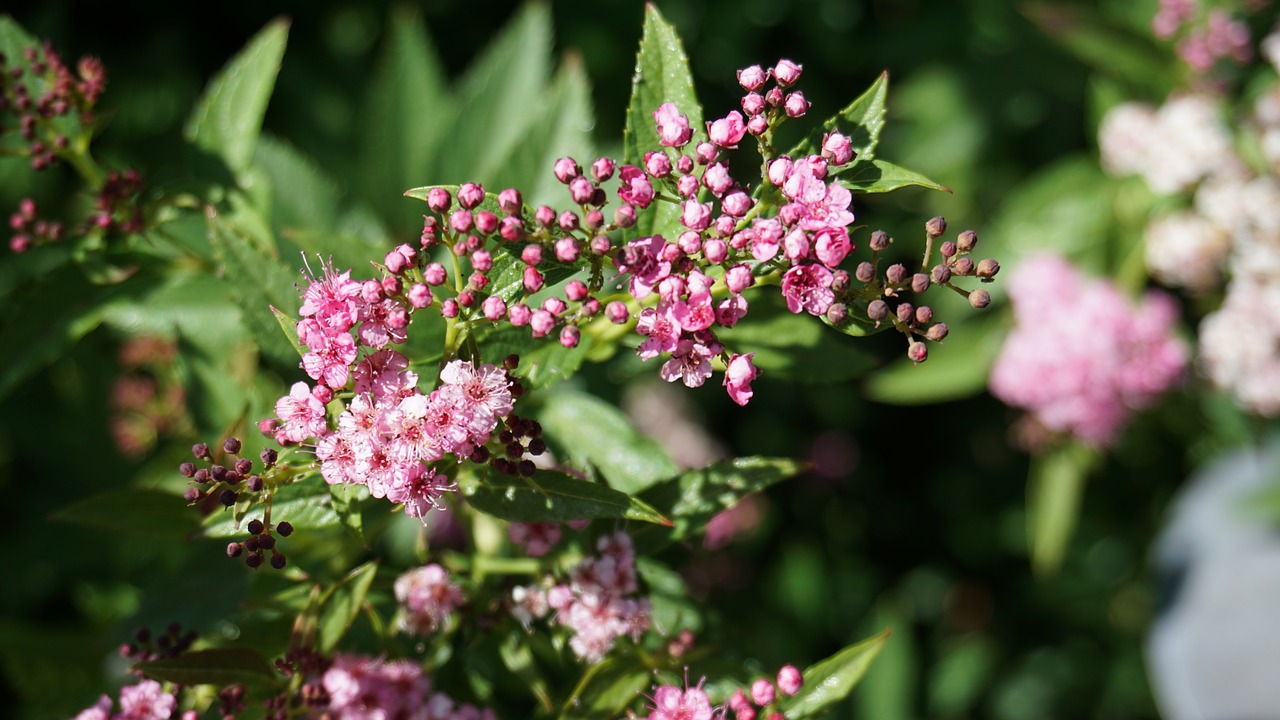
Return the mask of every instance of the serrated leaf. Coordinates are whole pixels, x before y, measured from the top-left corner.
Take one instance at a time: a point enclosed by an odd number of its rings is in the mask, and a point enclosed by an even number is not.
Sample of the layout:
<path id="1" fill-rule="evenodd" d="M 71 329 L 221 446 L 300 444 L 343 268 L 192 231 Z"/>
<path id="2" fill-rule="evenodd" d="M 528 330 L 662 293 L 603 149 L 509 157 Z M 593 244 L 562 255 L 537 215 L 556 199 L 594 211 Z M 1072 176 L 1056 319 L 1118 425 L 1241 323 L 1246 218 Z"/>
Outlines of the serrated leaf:
<path id="1" fill-rule="evenodd" d="M 307 228 L 331 230 L 336 223 L 341 196 L 338 186 L 313 160 L 287 142 L 264 134 L 254 148 L 253 165 L 268 179 L 272 192 L 270 219 L 272 228 L 277 232 Z"/>
<path id="2" fill-rule="evenodd" d="M 243 229 L 224 216 L 209 208 L 206 214 L 210 230 L 210 237 L 231 283 L 232 297 L 240 307 L 245 323 L 262 353 L 281 367 L 297 367 L 299 349 L 281 329 L 272 309 L 297 307 L 299 303 L 298 294 L 295 284 L 298 274 L 279 261 L 263 253 Z"/>
<path id="3" fill-rule="evenodd" d="M 135 488 L 124 488 L 91 495 L 53 513 L 51 520 L 127 533 L 176 538 L 185 537 L 198 526 L 198 514 L 179 496 L 160 491 Z"/>
<path id="4" fill-rule="evenodd" d="M 276 20 L 269 24 L 213 78 L 196 104 L 186 126 L 185 135 L 194 145 L 223 159 L 229 167 L 238 174 L 249 168 L 267 106 L 273 91 L 288 37 L 288 21 Z"/>
<path id="5" fill-rule="evenodd" d="M 839 183 L 854 193 L 868 194 L 889 192 L 903 187 L 919 186 L 951 193 L 950 189 L 918 173 L 878 159 L 866 160 L 859 159 L 846 169 L 835 173 Z"/>
<path id="6" fill-rule="evenodd" d="M 788 153 L 793 158 L 803 157 L 818 152 L 824 134 L 834 131 L 838 131 L 849 137 L 856 160 L 869 161 L 874 158 L 880 135 L 885 123 L 886 103 L 889 75 L 885 70 L 863 93 L 840 112 L 824 121 L 820 128 L 814 130 Z"/>
<path id="7" fill-rule="evenodd" d="M 889 638 L 891 631 L 886 628 L 884 632 L 845 648 L 833 655 L 809 667 L 802 674 L 804 684 L 797 695 L 783 698 L 779 703 L 779 710 L 790 720 L 800 720 L 815 716 L 847 697 L 866 672 L 871 663 Z"/>
<path id="8" fill-rule="evenodd" d="M 991 367 L 1000 351 L 1007 328 L 1005 318 L 997 313 L 986 317 L 968 319 L 954 326 L 945 340 L 940 343 L 928 342 L 929 357 L 924 363 L 916 364 L 906 357 L 904 346 L 903 357 L 867 375 L 865 389 L 868 399 L 890 404 L 909 405 L 946 402 L 972 396 L 986 389 Z"/>
<path id="9" fill-rule="evenodd" d="M 722 343 L 734 353 L 753 353 L 753 364 L 769 376 L 811 383 L 825 383 L 845 381 L 859 376 L 876 365 L 874 357 L 851 346 L 850 341 L 826 330 L 812 316 L 791 314 L 775 295 L 770 294 L 751 301 L 751 322 L 741 323 L 732 328 L 718 330 L 717 334 Z"/>
<path id="10" fill-rule="evenodd" d="M 444 109 L 452 107 L 443 69 L 417 8 L 399 5 L 390 12 L 386 25 L 387 33 L 361 114 L 360 159 L 360 193 L 385 217 L 398 217 L 407 214 L 406 204 L 396 198 L 405 188 L 431 178 L 432 156 L 450 126 L 440 118 Z"/>
<path id="11" fill-rule="evenodd" d="M 314 530 L 337 526 L 341 521 L 333 507 L 327 484 L 317 475 L 293 482 L 273 492 L 272 521 L 288 521 L 298 530 Z M 212 538 L 226 538 L 237 537 L 243 534 L 235 513 L 228 509 L 215 512 L 205 518 L 202 536 Z M 255 501 L 242 516 L 251 519 L 262 515 L 261 505 Z"/>
<path id="12" fill-rule="evenodd" d="M 663 103 L 673 103 L 688 119 L 694 133 L 691 145 L 696 144 L 705 133 L 702 109 L 697 98 L 687 58 L 675 29 L 664 18 L 651 2 L 646 7 L 645 23 L 636 61 L 623 138 L 623 163 L 643 167 L 644 154 L 651 151 L 666 151 L 659 142 L 652 113 Z M 657 234 L 673 234 L 679 226 L 680 207 L 674 203 L 656 202 L 647 210 L 639 213 L 636 225 L 624 232 L 624 240 Z"/>
<path id="13" fill-rule="evenodd" d="M 319 651 L 326 654 L 332 652 L 349 629 L 360 611 L 377 572 L 377 561 L 370 561 L 354 569 L 327 590 L 322 598 L 316 629 L 316 644 Z"/>
<path id="14" fill-rule="evenodd" d="M 497 172 L 514 147 L 521 143 L 538 119 L 547 96 L 552 40 L 550 8 L 542 3 L 528 3 L 472 64 L 459 83 L 455 106 L 459 109 L 448 131 L 449 142 L 440 146 L 435 170 L 438 178 L 451 182 L 475 181 L 485 183 Z"/>
<path id="15" fill-rule="evenodd" d="M 552 470 L 539 470 L 529 479 L 496 474 L 474 485 L 463 487 L 463 494 L 476 509 L 504 520 L 518 522 L 564 522 L 576 519 L 599 518 L 619 518 L 658 524 L 670 524 L 669 520 L 644 502 L 603 485 Z"/>
<path id="16" fill-rule="evenodd" d="M 639 434 L 620 410 L 599 398 L 580 392 L 564 391 L 549 396 L 536 414 L 546 434 L 564 448 L 569 464 L 581 468 L 595 466 L 614 489 L 633 495 L 676 474 L 679 469 L 657 442 Z"/>
<path id="17" fill-rule="evenodd" d="M 1074 531 L 1088 475 L 1102 458 L 1096 451 L 1074 441 L 1052 451 L 1045 455 L 1034 458 L 1028 472 L 1028 531 L 1033 569 L 1042 574 L 1053 574 L 1059 568 Z"/>
<path id="18" fill-rule="evenodd" d="M 273 685 L 281 679 L 270 662 L 257 651 L 246 648 L 214 648 L 187 652 L 172 658 L 165 658 L 139 663 L 134 666 L 150 679 L 187 686 L 208 685 L 223 687 L 240 684 L 259 687 Z"/>
<path id="19" fill-rule="evenodd" d="M 278 326 L 299 357 L 305 355 L 306 351 L 300 343 L 297 336 L 297 320 L 290 316 L 282 312 L 274 306 L 269 306 L 272 314 Z"/>
<path id="20" fill-rule="evenodd" d="M 733 505 L 746 495 L 763 490 L 804 470 L 805 464 L 796 460 L 781 458 L 743 457 L 719 462 L 702 469 L 685 471 L 642 492 L 639 497 L 671 518 L 674 524 L 672 528 L 639 528 L 633 535 L 638 546 L 656 548 L 669 542 L 683 540 L 700 534 L 712 517 Z"/>

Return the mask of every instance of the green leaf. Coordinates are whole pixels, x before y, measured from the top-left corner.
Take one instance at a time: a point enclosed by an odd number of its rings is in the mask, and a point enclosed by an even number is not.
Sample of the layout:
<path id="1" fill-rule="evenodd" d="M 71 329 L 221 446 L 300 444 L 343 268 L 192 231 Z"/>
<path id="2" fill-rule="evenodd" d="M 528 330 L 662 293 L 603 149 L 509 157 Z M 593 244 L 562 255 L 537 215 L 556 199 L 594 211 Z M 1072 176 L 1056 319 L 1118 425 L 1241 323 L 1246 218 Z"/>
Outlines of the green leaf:
<path id="1" fill-rule="evenodd" d="M 535 697 L 545 712 L 552 712 L 553 702 L 545 679 L 539 671 L 532 652 L 522 635 L 508 632 L 499 647 L 499 654 L 506 669 L 516 676 Z"/>
<path id="2" fill-rule="evenodd" d="M 624 414 L 609 403 L 582 392 L 563 391 L 547 397 L 537 416 L 547 434 L 564 449 L 568 463 L 579 468 L 595 465 L 613 488 L 629 494 L 635 494 L 677 473 L 679 469 L 656 441 L 638 434 Z"/>
<path id="3" fill-rule="evenodd" d="M 4 302 L 18 290 L 27 286 L 32 280 L 41 278 L 65 265 L 71 260 L 76 251 L 75 242 L 61 242 L 38 246 L 22 254 L 7 253 L 0 260 L 0 302 Z"/>
<path id="4" fill-rule="evenodd" d="M 866 160 L 859 159 L 846 169 L 834 173 L 839 179 L 839 183 L 854 193 L 868 194 L 873 193 L 883 193 L 909 186 L 919 186 L 951 193 L 950 189 L 918 173 L 878 159 Z"/>
<path id="5" fill-rule="evenodd" d="M 851 145 L 856 154 L 855 159 L 861 161 L 871 161 L 875 156 L 875 150 L 885 122 L 887 93 L 889 76 L 888 71 L 883 71 L 867 90 L 840 112 L 823 122 L 822 126 L 812 132 L 788 153 L 792 157 L 798 158 L 818 152 L 824 134 L 837 130 L 850 138 Z"/>
<path id="6" fill-rule="evenodd" d="M 274 492 L 272 508 L 273 522 L 288 521 L 298 530 L 314 530 L 338 526 L 341 520 L 333 508 L 328 486 L 319 476 L 310 476 L 284 486 Z M 237 537 L 243 534 L 235 513 L 228 509 L 213 513 L 205 518 L 202 536 L 212 538 L 226 538 Z M 258 517 L 262 514 L 256 500 L 241 517 Z"/>
<path id="7" fill-rule="evenodd" d="M 272 22 L 256 35 L 245 48 L 230 61 L 209 84 L 196 104 L 185 130 L 186 137 L 196 146 L 222 158 L 230 168 L 238 174 L 249 168 L 268 103 L 274 88 L 287 40 L 288 22 L 281 19 Z"/>
<path id="8" fill-rule="evenodd" d="M 270 219 L 272 228 L 278 233 L 305 228 L 331 230 L 337 222 L 341 194 L 335 182 L 311 159 L 287 142 L 265 134 L 258 140 L 253 157 L 254 165 L 269 181 L 272 191 Z"/>
<path id="9" fill-rule="evenodd" d="M 243 339 L 245 332 L 238 307 L 230 301 L 230 284 L 203 272 L 171 271 L 165 279 L 165 283 L 129 302 L 122 301 L 110 304 L 103 315 L 103 323 L 125 334 L 173 337 L 175 332 L 180 332 L 206 350 L 222 352 Z"/>
<path id="10" fill-rule="evenodd" d="M 122 488 L 93 495 L 78 501 L 53 513 L 49 518 L 53 520 L 121 532 L 175 538 L 184 538 L 198 527 L 198 513 L 179 496 L 160 491 L 136 488 Z"/>
<path id="11" fill-rule="evenodd" d="M 876 365 L 876 358 L 854 347 L 847 338 L 827 331 L 811 316 L 791 314 L 775 293 L 751 300 L 751 322 L 741 323 L 732 328 L 718 330 L 717 334 L 722 343 L 736 353 L 753 353 L 753 364 L 769 376 L 810 383 L 829 383 L 846 381 L 859 376 Z"/>
<path id="12" fill-rule="evenodd" d="M 884 632 L 845 648 L 806 669 L 802 674 L 803 686 L 797 695 L 783 698 L 779 703 L 779 710 L 790 720 L 800 720 L 815 716 L 847 697 L 865 673 L 890 636 L 891 630 L 886 629 Z"/>
<path id="13" fill-rule="evenodd" d="M 679 573 L 663 564 L 647 557 L 641 556 L 636 559 L 638 576 L 642 579 L 652 606 L 651 616 L 653 624 L 665 636 L 675 636 L 679 630 L 688 629 L 696 632 L 702 628 L 702 617 L 700 607 L 689 598 L 687 588 L 683 579 Z"/>
<path id="14" fill-rule="evenodd" d="M 211 238 L 231 284 L 233 298 L 240 307 L 246 324 L 263 354 L 281 367 L 297 367 L 299 354 L 296 336 L 289 335 L 273 313 L 273 308 L 296 308 L 299 304 L 299 295 L 295 284 L 298 274 L 260 250 L 249 235 L 235 222 L 208 207 L 207 214 Z"/>
<path id="15" fill-rule="evenodd" d="M 1007 320 L 1003 314 L 992 314 L 982 317 L 967 319 L 953 327 L 944 342 L 928 342 L 929 357 L 924 363 L 916 364 L 906 357 L 905 342 L 902 358 L 867 375 L 865 389 L 868 398 L 879 402 L 903 405 L 939 403 L 970 397 L 986 389 L 991 367 L 1000 351 L 1007 328 Z"/>
<path id="16" fill-rule="evenodd" d="M 557 471 L 539 470 L 529 479 L 497 474 L 481 482 L 463 488 L 463 494 L 476 509 L 504 520 L 520 522 L 564 522 L 576 519 L 601 518 L 619 518 L 658 524 L 670 524 L 669 520 L 644 502 L 613 489 Z"/>
<path id="17" fill-rule="evenodd" d="M 328 589 L 323 596 L 317 624 L 316 646 L 319 651 L 327 654 L 333 651 L 349 629 L 362 608 L 377 571 L 378 566 L 376 561 L 370 561 L 352 570 L 342 579 Z"/>
<path id="18" fill-rule="evenodd" d="M 665 21 L 655 5 L 651 3 L 646 6 L 646 16 L 634 72 L 631 96 L 627 112 L 623 143 L 623 163 L 642 167 L 646 152 L 667 150 L 659 144 L 652 113 L 663 103 L 673 103 L 688 119 L 694 133 L 691 145 L 705 135 L 702 109 L 697 98 L 687 58 L 675 29 Z M 636 225 L 624 232 L 624 240 L 656 234 L 672 234 L 679 226 L 680 206 L 674 203 L 656 202 L 648 210 L 639 213 Z"/>
<path id="19" fill-rule="evenodd" d="M 7 69 L 20 67 L 29 69 L 30 65 L 23 56 L 24 50 L 31 48 L 40 49 L 42 45 L 41 40 L 31 35 L 9 15 L 0 15 L 0 50 L 8 59 Z M 22 79 L 31 98 L 44 97 L 53 90 L 55 81 L 50 70 L 38 75 L 26 71 Z M 63 115 L 54 117 L 49 121 L 55 134 L 68 136 L 74 142 L 81 133 L 80 113 L 69 112 Z M 52 138 L 40 138 L 48 141 Z M 72 68 L 74 73 L 74 62 Z"/>
<path id="20" fill-rule="evenodd" d="M 528 389 L 539 389 L 572 376 L 581 367 L 595 344 L 590 334 L 583 333 L 577 346 L 573 348 L 567 348 L 560 344 L 555 336 L 540 338 L 533 338 L 528 328 L 518 328 L 507 325 L 493 332 L 478 335 L 480 348 L 487 361 L 498 363 L 509 354 L 517 354 L 520 358 L 520 362 L 514 373 Z"/>
<path id="21" fill-rule="evenodd" d="M 254 650 L 246 648 L 214 648 L 187 652 L 172 658 L 165 658 L 139 663 L 134 666 L 150 679 L 174 683 L 185 686 L 210 685 L 221 687 L 239 684 L 258 687 L 274 685 L 281 679 L 268 659 Z"/>
<path id="22" fill-rule="evenodd" d="M 1153 97 L 1165 97 L 1181 79 L 1179 64 L 1173 61 L 1170 53 L 1159 45 L 1151 36 L 1126 30 L 1113 20 L 1099 17 L 1089 8 L 1046 2 L 1020 4 L 1019 10 L 1045 34 L 1075 56 L 1100 72 L 1123 81 L 1138 95 Z"/>
<path id="23" fill-rule="evenodd" d="M 488 183 L 515 147 L 522 143 L 541 115 L 541 110 L 548 97 L 547 86 L 552 48 L 550 7 L 541 3 L 527 3 L 471 66 L 460 82 L 455 107 L 459 108 L 448 133 L 449 142 L 441 145 L 435 170 L 437 177 L 449 182 L 474 181 Z"/>
<path id="24" fill-rule="evenodd" d="M 1028 530 L 1033 568 L 1039 573 L 1047 575 L 1055 573 L 1061 564 L 1074 531 L 1087 477 L 1100 462 L 1102 456 L 1094 450 L 1081 444 L 1072 442 L 1033 459 L 1028 476 Z"/>
<path id="25" fill-rule="evenodd" d="M 674 523 L 672 529 L 640 528 L 633 534 L 637 544 L 655 548 L 673 541 L 679 541 L 699 535 L 713 516 L 735 504 L 742 497 L 765 489 L 805 470 L 805 464 L 799 461 L 781 458 L 743 457 L 719 462 L 702 469 L 685 471 L 644 491 L 639 497 L 670 517 Z"/>
<path id="26" fill-rule="evenodd" d="M 575 695 L 582 698 L 586 713 L 581 713 L 576 706 L 571 714 L 562 713 L 562 717 L 619 717 L 653 681 L 652 673 L 642 665 L 619 658 L 610 657 L 592 668 L 584 679 L 584 683 L 575 690 Z"/>
<path id="27" fill-rule="evenodd" d="M 450 127 L 441 118 L 442 110 L 451 107 L 444 71 L 417 8 L 401 5 L 392 9 L 386 24 L 387 34 L 361 115 L 360 192 L 384 217 L 398 217 L 407 213 L 406 204 L 397 197 L 404 189 L 430 178 L 432 156 Z"/>
<path id="28" fill-rule="evenodd" d="M 305 355 L 306 351 L 300 343 L 297 336 L 297 320 L 281 311 L 274 306 L 270 306 L 270 310 L 278 326 L 299 357 Z"/>

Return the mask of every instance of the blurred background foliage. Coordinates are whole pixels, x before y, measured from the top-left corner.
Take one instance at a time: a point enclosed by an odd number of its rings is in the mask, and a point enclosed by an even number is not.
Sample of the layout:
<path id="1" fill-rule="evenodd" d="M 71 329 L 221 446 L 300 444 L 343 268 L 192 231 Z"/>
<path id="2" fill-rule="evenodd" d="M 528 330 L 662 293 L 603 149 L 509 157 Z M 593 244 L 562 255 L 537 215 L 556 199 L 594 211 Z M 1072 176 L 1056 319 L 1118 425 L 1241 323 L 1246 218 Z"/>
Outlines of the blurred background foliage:
<path id="1" fill-rule="evenodd" d="M 911 376 L 902 373 L 900 338 L 876 336 L 857 345 L 880 371 L 815 385 L 765 376 L 750 407 L 739 410 L 714 386 L 691 392 L 678 404 L 633 357 L 587 367 L 575 383 L 610 400 L 657 399 L 692 415 L 728 454 L 787 455 L 812 459 L 815 470 L 749 504 L 757 525 L 719 549 L 675 548 L 671 557 L 710 614 L 701 640 L 758 660 L 761 671 L 788 661 L 803 665 L 888 625 L 894 637 L 841 715 L 864 718 L 1143 718 L 1155 715 L 1140 653 L 1142 635 L 1158 604 L 1146 557 L 1164 505 L 1210 437 L 1168 452 L 1169 444 L 1209 426 L 1199 400 L 1182 398 L 1139 419 L 1090 485 L 1077 534 L 1057 576 L 1034 577 L 1026 552 L 1025 483 L 1028 460 L 1009 443 L 1013 413 L 980 391 L 998 340 L 995 322 L 978 319 L 954 326 L 951 340 Z M 882 156 L 949 186 L 951 195 L 916 189 L 857 200 L 858 222 L 916 242 L 929 215 L 945 215 L 954 231 L 974 227 L 987 244 L 979 250 L 1001 260 L 1040 243 L 1090 246 L 1109 233 L 1110 200 L 1100 198 L 1091 137 L 1109 82 L 1050 35 L 1069 29 L 1077 11 L 1119 30 L 1147 22 L 1155 3 L 1053 3 L 1053 10 L 1001 0 L 708 0 L 658 3 L 683 37 L 707 117 L 719 117 L 738 103 L 734 69 L 787 57 L 805 64 L 803 87 L 819 118 L 834 113 L 887 68 L 893 76 Z M 170 183 L 180 170 L 173 155 L 185 117 L 208 77 L 277 14 L 291 18 L 289 43 L 264 132 L 299 150 L 334 179 L 342 207 L 367 206 L 395 240 L 417 238 L 421 210 L 398 193 L 409 186 L 476 179 L 500 183 L 503 163 L 458 164 L 415 144 L 397 168 L 376 161 L 378 143 L 393 137 L 456 141 L 445 130 L 518 143 L 510 128 L 469 126 L 467 102 L 421 108 L 420 124 L 370 137 L 386 92 L 373 80 L 402 35 L 422 23 L 445 73 L 419 82 L 451 83 L 462 98 L 477 88 L 459 80 L 481 50 L 521 10 L 517 3 L 318 1 L 275 5 L 40 1 L 5 8 L 35 35 L 50 38 L 67 56 L 96 55 L 108 66 L 107 123 L 96 147 L 103 160 L 145 168 L 151 182 Z M 173 618 L 207 633 L 248 579 L 240 565 L 221 561 L 218 543 L 174 541 L 143 527 L 131 536 L 56 522 L 50 514 L 80 498 L 174 466 L 195 435 L 185 427 L 141 457 L 122 455 L 107 424 L 123 336 L 104 326 L 0 402 L 0 481 L 7 552 L 0 562 L 7 590 L 0 596 L 0 706 L 21 708 L 12 717 L 69 717 L 121 678 L 112 650 L 140 623 L 158 629 Z M 643 10 L 640 2 L 579 0 L 542 5 L 554 30 L 533 83 L 513 84 L 512 112 L 535 120 L 550 100 L 519 91 L 558 86 L 555 73 L 577 77 L 584 136 L 608 153 L 618 150 Z M 11 208 L 26 194 L 51 209 L 68 194 L 68 173 L 31 174 L 20 162 L 0 162 L 0 208 Z M 1166 50 L 1135 49 L 1132 62 L 1172 66 Z M 1230 432 L 1235 415 L 1225 412 L 1214 437 Z M 453 157 L 493 151 L 480 143 Z"/>

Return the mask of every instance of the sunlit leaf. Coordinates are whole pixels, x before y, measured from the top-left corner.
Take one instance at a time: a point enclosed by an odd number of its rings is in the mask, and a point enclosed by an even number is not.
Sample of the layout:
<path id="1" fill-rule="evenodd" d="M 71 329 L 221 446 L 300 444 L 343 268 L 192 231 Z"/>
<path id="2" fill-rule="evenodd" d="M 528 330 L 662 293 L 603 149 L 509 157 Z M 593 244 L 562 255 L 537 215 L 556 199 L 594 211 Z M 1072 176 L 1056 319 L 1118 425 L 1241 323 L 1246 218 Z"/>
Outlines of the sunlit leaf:
<path id="1" fill-rule="evenodd" d="M 886 103 L 889 76 L 886 70 L 857 98 L 837 114 L 826 120 L 788 153 L 791 157 L 798 158 L 819 152 L 823 134 L 838 130 L 849 138 L 857 160 L 869 161 L 874 158 L 880 135 L 885 123 Z"/>
<path id="2" fill-rule="evenodd" d="M 320 652 L 329 653 L 335 649 L 359 613 L 375 577 L 378 565 L 376 561 L 370 561 L 353 569 L 344 577 L 328 589 L 322 598 L 316 631 L 316 647 Z"/>
<path id="3" fill-rule="evenodd" d="M 558 471 L 538 470 L 532 477 L 527 479 L 495 473 L 482 481 L 462 486 L 462 492 L 472 506 L 481 511 L 504 520 L 523 522 L 564 522 L 576 519 L 599 518 L 619 518 L 659 524 L 671 524 L 664 516 L 642 501 L 600 484 L 574 477 Z"/>
<path id="4" fill-rule="evenodd" d="M 633 495 L 676 474 L 679 469 L 656 441 L 640 435 L 621 411 L 603 400 L 582 392 L 562 391 L 550 395 L 536 414 L 546 434 L 564 448 L 569 464 L 579 468 L 595 466 L 614 489 Z"/>
<path id="5" fill-rule="evenodd" d="M 919 186 L 951 193 L 950 189 L 922 175 L 879 159 L 865 160 L 860 159 L 837 174 L 839 183 L 854 193 L 883 193 L 910 186 Z"/>
<path id="6" fill-rule="evenodd" d="M 240 684 L 259 687 L 273 685 L 281 679 L 268 659 L 256 651 L 246 648 L 214 648 L 187 652 L 172 658 L 165 658 L 139 663 L 134 666 L 147 677 L 156 680 L 175 683 L 183 686 L 208 685 L 223 687 Z"/>
<path id="7" fill-rule="evenodd" d="M 800 720 L 818 715 L 831 706 L 847 697 L 863 676 L 888 639 L 891 631 L 886 630 L 880 634 L 845 648 L 830 657 L 811 666 L 802 672 L 803 686 L 797 695 L 783 698 L 779 704 L 781 712 L 790 720 Z"/>

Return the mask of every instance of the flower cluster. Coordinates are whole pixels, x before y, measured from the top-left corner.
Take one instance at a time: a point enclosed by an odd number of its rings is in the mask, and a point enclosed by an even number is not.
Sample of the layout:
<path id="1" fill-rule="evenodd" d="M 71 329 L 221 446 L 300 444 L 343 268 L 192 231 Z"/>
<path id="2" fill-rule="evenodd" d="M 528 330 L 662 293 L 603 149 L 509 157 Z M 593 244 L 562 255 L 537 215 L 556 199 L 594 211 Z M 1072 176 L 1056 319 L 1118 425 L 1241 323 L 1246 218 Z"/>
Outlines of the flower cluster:
<path id="1" fill-rule="evenodd" d="M 184 389 L 173 360 L 177 352 L 176 344 L 158 336 L 140 336 L 124 342 L 119 352 L 120 373 L 112 383 L 110 399 L 111 411 L 110 431 L 120 452 L 130 458 L 140 458 L 152 449 L 161 437 L 182 434 L 189 425 Z"/>
<path id="2" fill-rule="evenodd" d="M 771 720 L 781 720 L 786 717 L 775 705 L 784 696 L 795 696 L 803 686 L 803 679 L 798 669 L 788 664 L 780 669 L 776 677 L 776 685 L 768 679 L 760 678 L 751 683 L 749 688 L 737 688 L 725 706 L 732 711 L 736 720 L 755 720 L 762 713 Z M 667 685 L 657 687 L 652 697 L 653 706 L 647 720 L 710 720 L 715 717 L 728 717 L 723 707 L 713 706 L 701 683 L 689 688 L 686 681 L 686 687 Z"/>
<path id="3" fill-rule="evenodd" d="M 119 712 L 112 712 L 113 705 L 112 698 L 103 694 L 96 703 L 75 716 L 75 720 L 165 720 L 172 717 L 177 705 L 177 698 L 172 694 L 165 692 L 161 684 L 153 680 L 144 680 L 135 685 L 121 688 L 119 700 L 120 708 Z"/>
<path id="4" fill-rule="evenodd" d="M 513 590 L 513 614 L 525 624 L 554 610 L 555 622 L 573 632 L 569 645 L 578 657 L 589 663 L 599 662 L 620 637 L 628 636 L 637 641 L 649 627 L 650 604 L 646 597 L 634 597 L 638 591 L 635 558 L 630 538 L 622 531 L 599 539 L 597 545 L 598 556 L 585 558 L 570 571 L 568 582 L 545 589 L 538 586 L 518 587 Z"/>
<path id="5" fill-rule="evenodd" d="M 1196 0 L 1160 0 L 1159 7 L 1152 20 L 1152 30 L 1157 37 L 1166 40 L 1176 39 L 1177 54 L 1193 72 L 1200 74 L 1207 73 L 1223 60 L 1242 65 L 1253 57 L 1249 28 L 1245 21 L 1223 8 L 1212 8 L 1202 12 L 1198 7 Z"/>
<path id="6" fill-rule="evenodd" d="M 10 129 L 9 116 L 16 115 L 18 128 L 34 169 L 43 170 L 56 163 L 60 155 L 68 149 L 73 139 L 66 134 L 66 126 L 58 120 L 68 116 L 78 117 L 85 126 L 92 123 L 92 111 L 105 87 L 106 75 L 104 66 L 97 58 L 87 57 L 80 59 L 73 73 L 49 42 L 37 46 L 25 47 L 20 63 L 0 53 L 0 135 Z"/>
<path id="7" fill-rule="evenodd" d="M 317 709 L 338 720 L 364 720 L 368 718 L 423 718 L 427 720 L 492 720 L 496 717 L 491 709 L 458 703 L 443 692 L 431 692 L 431 680 L 424 675 L 420 665 L 410 660 L 385 661 L 379 658 L 338 654 L 322 676 L 322 686 L 328 698 L 327 704 Z"/>
<path id="8" fill-rule="evenodd" d="M 446 626 L 450 616 L 465 600 L 461 588 L 451 582 L 448 572 L 441 566 L 434 563 L 408 571 L 397 578 L 394 585 L 395 598 L 400 606 L 397 623 L 402 631 L 416 635 L 426 635 Z"/>
<path id="9" fill-rule="evenodd" d="M 1037 424 L 1054 433 L 1068 433 L 1090 445 L 1107 446 L 1121 430 L 1131 412 L 1149 406 L 1180 377 L 1188 356 L 1185 346 L 1171 334 L 1178 310 L 1169 296 L 1153 292 L 1136 308 L 1112 285 L 1102 280 L 1086 280 L 1067 262 L 1055 256 L 1045 255 L 1025 260 L 1008 284 L 1016 322 L 994 365 L 990 380 L 990 392 L 1007 404 L 1028 410 Z"/>

